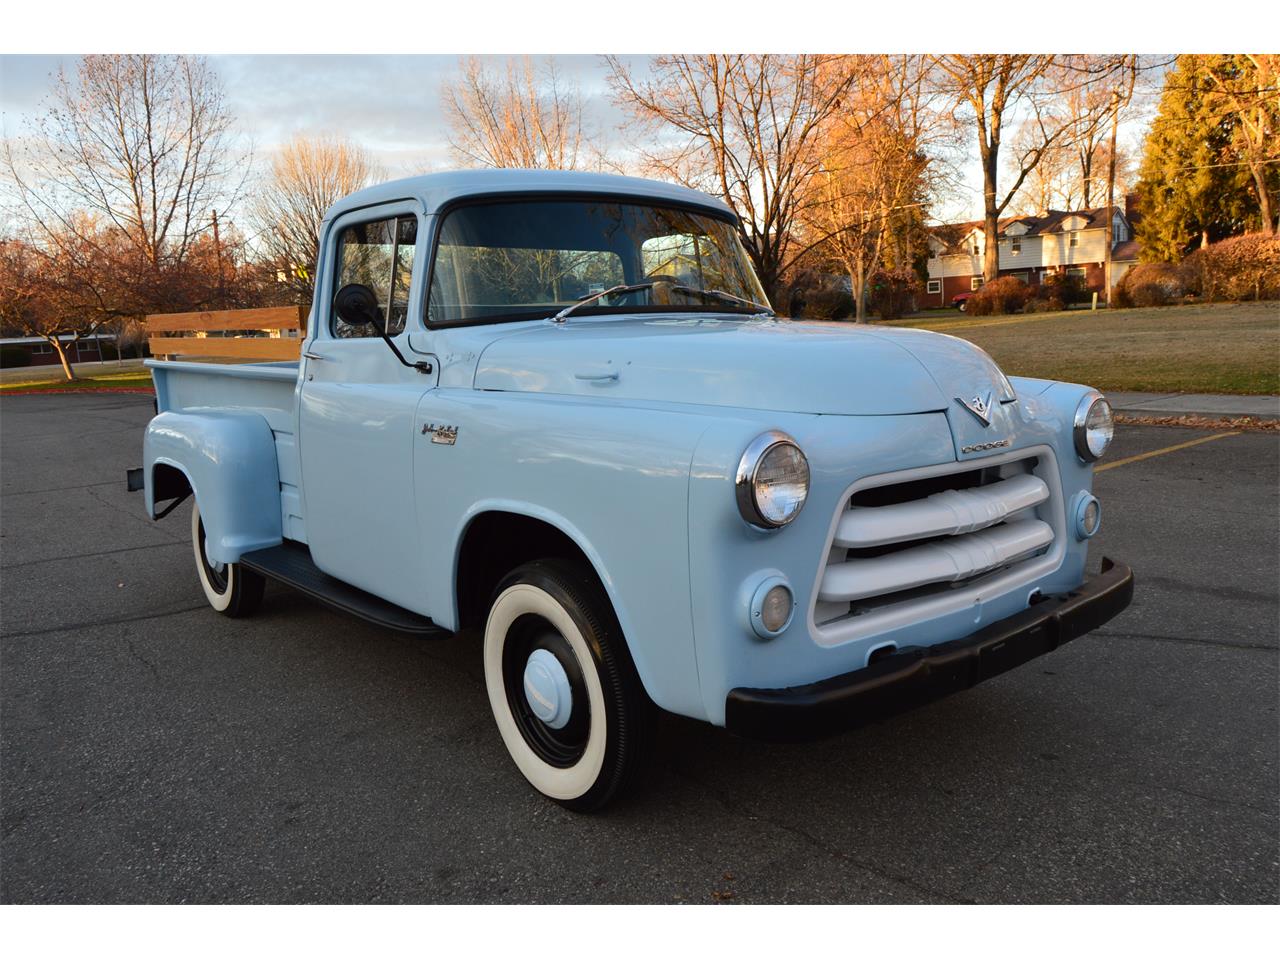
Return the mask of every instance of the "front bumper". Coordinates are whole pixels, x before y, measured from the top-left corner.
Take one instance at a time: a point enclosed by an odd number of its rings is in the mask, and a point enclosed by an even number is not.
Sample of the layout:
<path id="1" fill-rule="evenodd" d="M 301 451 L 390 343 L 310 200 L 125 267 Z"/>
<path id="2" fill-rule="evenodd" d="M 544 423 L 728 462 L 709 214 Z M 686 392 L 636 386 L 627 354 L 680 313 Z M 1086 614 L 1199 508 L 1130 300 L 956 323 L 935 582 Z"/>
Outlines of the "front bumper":
<path id="1" fill-rule="evenodd" d="M 960 639 L 927 647 L 906 647 L 865 668 L 806 685 L 777 689 L 734 688 L 726 697 L 726 728 L 743 736 L 772 741 L 795 741 L 827 736 L 925 704 L 1010 670 L 1098 627 L 1126 608 L 1132 600 L 1134 579 L 1130 567 L 1103 558 L 1101 574 L 1090 577 L 1074 592 L 1045 598 L 1025 610 Z"/>

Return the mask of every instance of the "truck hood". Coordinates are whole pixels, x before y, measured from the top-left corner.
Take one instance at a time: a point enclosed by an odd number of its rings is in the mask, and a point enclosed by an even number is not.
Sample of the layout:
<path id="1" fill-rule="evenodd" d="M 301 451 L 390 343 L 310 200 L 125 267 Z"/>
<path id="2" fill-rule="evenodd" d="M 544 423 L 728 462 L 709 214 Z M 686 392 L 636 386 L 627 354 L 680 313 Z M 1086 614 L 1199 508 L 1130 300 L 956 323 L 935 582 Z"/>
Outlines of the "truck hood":
<path id="1" fill-rule="evenodd" d="M 474 383 L 476 389 L 584 396 L 641 401 L 665 401 L 800 413 L 848 415 L 896 415 L 945 410 L 957 398 L 993 393 L 998 401 L 1013 398 L 1008 382 L 985 352 L 957 338 L 916 330 L 713 315 L 672 314 L 630 318 L 570 318 L 566 323 L 541 325 L 490 343 L 479 358 Z"/>

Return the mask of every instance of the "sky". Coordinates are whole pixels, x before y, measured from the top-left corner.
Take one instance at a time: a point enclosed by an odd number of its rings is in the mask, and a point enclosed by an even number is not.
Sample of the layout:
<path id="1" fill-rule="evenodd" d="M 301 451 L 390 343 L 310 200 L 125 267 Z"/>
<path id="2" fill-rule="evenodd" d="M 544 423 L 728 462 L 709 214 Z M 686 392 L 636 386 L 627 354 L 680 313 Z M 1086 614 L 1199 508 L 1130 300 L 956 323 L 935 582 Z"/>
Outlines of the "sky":
<path id="1" fill-rule="evenodd" d="M 228 108 L 235 119 L 241 149 L 252 152 L 256 170 L 266 170 L 272 153 L 294 135 L 334 134 L 348 138 L 368 148 L 391 178 L 452 166 L 440 95 L 441 83 L 457 69 L 459 58 L 450 54 L 398 55 L 290 55 L 210 55 L 209 60 L 225 86 Z M 16 137 L 41 110 L 57 69 L 75 70 L 75 55 L 0 55 L 0 136 Z M 605 141 L 606 152 L 625 161 L 629 152 L 626 138 L 618 130 L 624 114 L 610 101 L 606 66 L 599 56 L 575 54 L 554 56 L 560 75 L 577 86 L 583 97 L 589 123 Z M 961 164 L 965 182 L 931 212 L 940 220 L 968 220 L 981 214 L 979 167 L 975 157 Z M 645 57 L 631 56 L 622 59 L 642 68 Z M 487 57 L 499 69 L 505 62 L 505 57 Z"/>
<path id="2" fill-rule="evenodd" d="M 450 55 L 212 55 L 208 59 L 225 86 L 229 110 L 236 119 L 243 147 L 252 147 L 255 156 L 267 155 L 296 134 L 339 134 L 362 144 L 375 155 L 392 177 L 451 165 L 440 98 L 441 82 L 457 69 L 458 57 Z M 5 138 L 20 134 L 25 122 L 39 112 L 58 69 L 75 70 L 75 55 L 7 55 L 0 58 L 0 121 Z M 599 58 L 585 55 L 561 55 L 554 58 L 562 75 L 579 86 L 591 120 L 607 123 L 609 135 L 622 117 L 608 100 L 607 71 Z M 495 65 L 501 66 L 506 58 L 488 57 Z"/>

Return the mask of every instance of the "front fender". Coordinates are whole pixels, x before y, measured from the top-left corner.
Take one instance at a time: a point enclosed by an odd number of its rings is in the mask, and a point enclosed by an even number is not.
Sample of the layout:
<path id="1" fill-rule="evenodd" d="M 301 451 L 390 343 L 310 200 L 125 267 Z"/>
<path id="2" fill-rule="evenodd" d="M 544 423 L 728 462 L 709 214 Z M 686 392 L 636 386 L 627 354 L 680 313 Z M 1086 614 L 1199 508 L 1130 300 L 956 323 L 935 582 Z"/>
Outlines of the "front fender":
<path id="1" fill-rule="evenodd" d="M 273 434 L 266 420 L 258 413 L 208 410 L 197 413 L 164 412 L 151 419 L 144 438 L 145 505 L 149 516 L 155 519 L 155 466 L 168 465 L 185 475 L 195 496 L 206 531 L 208 554 L 213 561 L 236 563 L 243 553 L 279 544 L 282 540 L 278 466 Z"/>

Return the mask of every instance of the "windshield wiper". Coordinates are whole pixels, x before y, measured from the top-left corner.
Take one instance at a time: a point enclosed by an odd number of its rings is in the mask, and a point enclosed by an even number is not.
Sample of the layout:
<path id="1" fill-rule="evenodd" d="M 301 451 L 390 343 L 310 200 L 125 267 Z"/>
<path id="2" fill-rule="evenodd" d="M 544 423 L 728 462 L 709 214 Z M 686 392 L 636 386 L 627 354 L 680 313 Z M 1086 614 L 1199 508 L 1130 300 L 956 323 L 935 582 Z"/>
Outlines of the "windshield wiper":
<path id="1" fill-rule="evenodd" d="M 552 322 L 563 323 L 569 315 L 581 307 L 610 296 L 644 290 L 670 281 L 655 280 L 632 284 L 617 285 L 581 299 L 565 307 L 551 318 Z M 677 292 L 706 297 L 730 304 L 746 306 L 766 316 L 773 317 L 777 314 L 768 306 L 715 289 L 708 289 L 672 284 L 671 289 Z"/>
<path id="2" fill-rule="evenodd" d="M 721 290 L 698 288 L 680 285 L 676 285 L 671 288 L 678 292 L 709 297 L 727 303 L 747 306 L 771 317 L 776 316 L 775 311 L 767 305 L 733 295 Z"/>
<path id="3" fill-rule="evenodd" d="M 581 299 L 565 307 L 551 318 L 552 322 L 563 323 L 569 315 L 578 309 L 596 301 L 612 295 L 634 292 L 650 288 L 663 281 L 648 281 L 643 283 L 617 285 Z"/>

